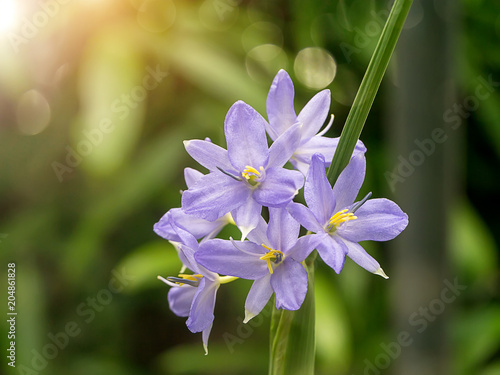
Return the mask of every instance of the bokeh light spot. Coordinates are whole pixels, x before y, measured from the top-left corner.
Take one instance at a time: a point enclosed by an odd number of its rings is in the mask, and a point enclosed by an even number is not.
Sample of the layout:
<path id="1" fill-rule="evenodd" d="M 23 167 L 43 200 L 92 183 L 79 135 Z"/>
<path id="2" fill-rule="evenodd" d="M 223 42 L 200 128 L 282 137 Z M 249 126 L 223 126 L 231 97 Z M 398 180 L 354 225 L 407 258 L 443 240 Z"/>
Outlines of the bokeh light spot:
<path id="1" fill-rule="evenodd" d="M 246 54 L 246 66 L 247 72 L 251 78 L 262 83 L 269 82 L 269 77 L 271 77 L 279 71 L 279 69 L 286 69 L 288 60 L 286 54 L 281 47 L 271 44 L 264 44 L 254 48 Z"/>
<path id="2" fill-rule="evenodd" d="M 331 83 L 335 77 L 337 67 L 334 59 L 325 49 L 317 47 L 311 47 L 300 50 L 295 59 L 294 66 L 295 74 L 298 80 L 306 86 L 313 89 L 323 89 Z"/>
<path id="3" fill-rule="evenodd" d="M 42 94 L 35 90 L 29 90 L 20 97 L 17 108 L 17 121 L 19 129 L 24 135 L 36 135 L 43 131 L 49 123 L 51 118 L 51 112 L 50 105 Z"/>
<path id="4" fill-rule="evenodd" d="M 176 18 L 176 7 L 172 0 L 147 0 L 143 2 L 138 11 L 137 20 L 141 27 L 150 32 L 157 33 L 165 31 L 172 26 Z"/>
<path id="5" fill-rule="evenodd" d="M 0 32 L 4 32 L 13 29 L 16 24 L 18 20 L 18 15 L 17 2 L 14 0 L 0 0 Z"/>

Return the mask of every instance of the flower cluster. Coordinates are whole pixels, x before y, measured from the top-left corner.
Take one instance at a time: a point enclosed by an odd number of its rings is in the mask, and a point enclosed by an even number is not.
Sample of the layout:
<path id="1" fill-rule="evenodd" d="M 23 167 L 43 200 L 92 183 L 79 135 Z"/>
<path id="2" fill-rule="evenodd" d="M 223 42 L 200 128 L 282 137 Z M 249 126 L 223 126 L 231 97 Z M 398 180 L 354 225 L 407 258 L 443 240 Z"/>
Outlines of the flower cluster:
<path id="1" fill-rule="evenodd" d="M 395 237 L 407 226 L 408 218 L 395 203 L 386 199 L 370 199 L 371 193 L 356 203 L 356 198 L 364 179 L 366 166 L 364 145 L 358 141 L 351 160 L 332 188 L 326 176 L 326 168 L 331 162 L 339 139 L 324 137 L 334 118 L 321 130 L 328 116 L 330 104 L 330 91 L 324 90 L 314 96 L 297 115 L 294 108 L 294 88 L 289 75 L 282 69 L 273 80 L 267 100 L 267 121 L 248 104 L 238 100 L 228 111 L 224 125 L 227 150 L 212 143 L 209 139 L 184 141 L 186 150 L 197 162 L 208 170 L 207 174 L 188 168 L 184 171 L 187 188 L 182 194 L 182 207 L 169 210 L 153 228 L 157 234 L 173 243 L 183 264 L 179 275 L 160 279 L 172 287 L 168 294 L 169 307 L 178 316 L 187 317 L 187 326 L 193 332 L 201 332 L 205 351 L 213 322 L 216 293 L 220 285 L 241 278 L 254 280 L 245 302 L 245 323 L 262 311 L 274 292 L 277 309 L 298 310 L 304 301 L 308 286 L 308 274 L 302 263 L 315 248 L 322 260 L 338 274 L 342 270 L 346 256 L 368 271 L 387 278 L 378 262 L 365 251 L 358 242 L 367 240 L 386 241 Z M 215 238 L 226 224 L 235 224 L 241 232 L 241 240 Z M 306 205 L 292 201 L 302 187 Z M 301 226 L 308 230 L 307 235 L 299 236 Z M 268 135 L 272 142 L 268 147 Z M 263 206 L 267 219 L 263 218 Z M 290 164 L 294 169 L 284 168 Z"/>

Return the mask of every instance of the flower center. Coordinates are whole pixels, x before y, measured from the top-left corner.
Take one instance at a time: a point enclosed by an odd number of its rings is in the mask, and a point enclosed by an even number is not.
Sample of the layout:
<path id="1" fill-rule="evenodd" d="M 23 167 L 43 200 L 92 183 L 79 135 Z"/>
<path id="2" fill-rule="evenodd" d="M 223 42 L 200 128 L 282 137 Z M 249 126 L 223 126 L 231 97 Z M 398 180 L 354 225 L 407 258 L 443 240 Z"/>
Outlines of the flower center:
<path id="1" fill-rule="evenodd" d="M 183 285 L 185 284 L 196 287 L 198 286 L 203 275 L 199 274 L 178 274 L 178 277 L 167 277 L 167 280 L 175 283 L 179 285 Z"/>
<path id="2" fill-rule="evenodd" d="M 271 261 L 275 263 L 275 264 L 279 264 L 283 259 L 284 253 L 279 250 L 275 250 L 263 244 L 260 246 L 262 246 L 268 250 L 270 250 L 268 252 L 261 257 L 259 258 L 262 260 L 266 260 L 267 264 L 270 274 L 273 274 L 273 269 L 271 263 Z"/>
<path id="3" fill-rule="evenodd" d="M 334 232 L 341 224 L 350 220 L 354 220 L 358 218 L 351 212 L 347 212 L 349 211 L 347 208 L 336 213 L 330 218 L 329 223 L 326 229 L 330 232 Z"/>
<path id="4" fill-rule="evenodd" d="M 264 168 L 261 166 L 258 170 L 252 167 L 247 165 L 243 171 L 242 173 L 242 177 L 244 177 L 248 182 L 251 186 L 256 186 L 261 178 L 264 171 Z"/>

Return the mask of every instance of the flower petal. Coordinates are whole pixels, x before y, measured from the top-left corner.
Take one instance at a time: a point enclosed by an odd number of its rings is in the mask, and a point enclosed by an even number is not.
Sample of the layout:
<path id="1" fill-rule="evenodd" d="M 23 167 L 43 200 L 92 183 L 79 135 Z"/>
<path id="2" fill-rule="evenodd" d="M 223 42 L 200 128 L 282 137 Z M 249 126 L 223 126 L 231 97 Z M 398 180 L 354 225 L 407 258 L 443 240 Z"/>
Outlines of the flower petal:
<path id="1" fill-rule="evenodd" d="M 338 229 L 338 234 L 345 239 L 354 242 L 369 240 L 378 241 L 385 241 L 393 239 L 405 229 L 408 223 L 408 216 L 401 210 L 397 204 L 387 199 L 381 198 L 377 199 L 370 199 L 363 204 L 356 212 L 357 219 L 347 222 Z"/>
<path id="2" fill-rule="evenodd" d="M 346 255 L 348 251 L 347 246 L 343 242 L 343 241 L 335 237 L 327 236 L 324 241 L 319 243 L 316 248 L 319 254 L 325 263 L 333 269 L 338 274 L 340 273 L 344 265 Z"/>
<path id="3" fill-rule="evenodd" d="M 326 172 L 325 168 L 324 159 L 321 155 L 315 154 L 312 159 L 312 163 L 307 176 L 304 191 L 304 197 L 308 207 L 315 215 L 319 223 L 326 224 L 334 212 L 336 201 L 332 188 L 326 176 Z"/>
<path id="4" fill-rule="evenodd" d="M 336 198 L 337 202 L 335 209 L 336 212 L 346 208 L 354 202 L 364 180 L 366 168 L 366 160 L 363 153 L 359 153 L 352 157 L 349 163 L 341 173 L 338 178 L 333 189 L 333 192 Z"/>
<path id="5" fill-rule="evenodd" d="M 188 140 L 183 143 L 186 150 L 192 158 L 196 160 L 200 164 L 211 171 L 216 171 L 218 167 L 228 171 L 230 171 L 234 169 L 232 165 L 230 164 L 227 151 L 221 147 L 216 145 L 210 141 L 202 140 Z"/>
<path id="6" fill-rule="evenodd" d="M 287 255 L 290 256 L 297 261 L 301 262 L 306 259 L 309 255 L 319 244 L 321 242 L 325 241 L 328 234 L 324 232 L 317 234 L 310 234 L 300 237 L 297 241 L 293 248 L 289 251 Z"/>
<path id="7" fill-rule="evenodd" d="M 182 209 L 178 208 L 170 209 L 173 224 L 184 229 L 189 232 L 197 239 L 199 239 L 210 234 L 210 235 L 215 236 L 226 225 L 227 221 L 220 218 L 214 221 L 208 221 L 204 219 L 199 218 L 195 216 L 186 214 Z"/>
<path id="8" fill-rule="evenodd" d="M 380 264 L 364 250 L 362 246 L 356 243 L 347 240 L 343 240 L 343 243 L 347 246 L 348 250 L 347 256 L 360 266 L 370 272 L 374 273 L 380 269 Z"/>
<path id="9" fill-rule="evenodd" d="M 225 132 L 227 143 L 228 156 L 231 163 L 240 173 L 248 166 L 258 169 L 261 167 L 266 167 L 268 160 L 268 148 L 265 130 L 266 122 L 258 112 L 250 106 L 242 101 L 237 101 L 230 109 L 227 114 L 225 121 Z"/>
<path id="10" fill-rule="evenodd" d="M 172 215 L 172 211 L 180 209 L 172 209 L 163 215 L 158 222 L 153 225 L 153 231 L 158 235 L 166 240 L 179 242 L 180 238 L 179 237 L 172 226 L 173 222 Z"/>
<path id="11" fill-rule="evenodd" d="M 273 291 L 271 287 L 270 280 L 271 275 L 269 272 L 267 275 L 254 281 L 245 301 L 245 318 L 244 323 L 247 323 L 251 319 L 260 313 L 267 303 L 272 295 Z"/>
<path id="12" fill-rule="evenodd" d="M 217 171 L 204 176 L 193 186 L 193 188 L 183 192 L 182 199 L 182 208 L 185 213 L 192 215 L 211 221 L 215 220 L 241 205 L 245 203 L 250 194 L 250 190 L 246 184 L 241 181 L 237 181 L 226 175 L 221 172 Z"/>
<path id="13" fill-rule="evenodd" d="M 267 207 L 284 207 L 293 199 L 303 185 L 304 181 L 303 175 L 297 171 L 280 168 L 270 168 L 266 170 L 266 177 L 253 192 L 254 199 L 259 203 Z"/>
<path id="14" fill-rule="evenodd" d="M 266 103 L 267 109 L 267 114 L 269 121 L 268 133 L 273 141 L 277 138 L 296 122 L 297 118 L 294 108 L 294 89 L 292 81 L 290 77 L 286 71 L 280 70 L 275 77 L 270 88 Z"/>
<path id="15" fill-rule="evenodd" d="M 232 211 L 231 215 L 232 215 L 235 222 L 237 226 L 240 230 L 242 234 L 242 242 L 252 230 L 257 227 L 257 226 L 261 217 L 262 205 L 258 203 L 250 196 L 245 203 L 236 209 Z"/>
<path id="16" fill-rule="evenodd" d="M 250 279 L 254 280 L 264 276 L 269 272 L 266 261 L 259 258 L 267 252 L 263 247 L 249 241 L 234 243 L 228 240 L 214 239 L 205 242 L 200 245 L 199 249 L 195 254 L 195 258 L 197 262 L 211 271 L 224 275 L 234 276 L 246 279 Z"/>
<path id="17" fill-rule="evenodd" d="M 285 253 L 296 243 L 300 229 L 300 224 L 290 215 L 286 209 L 282 208 L 269 208 L 269 223 L 267 231 L 267 236 L 269 240 L 270 244 L 273 249 L 279 250 Z"/>
<path id="18" fill-rule="evenodd" d="M 271 286 L 276 295 L 276 308 L 279 309 L 295 310 L 299 309 L 303 302 L 307 293 L 308 285 L 308 277 L 307 272 L 303 266 L 298 262 L 288 257 L 280 265 L 274 269 L 274 272 L 271 276 Z"/>
<path id="19" fill-rule="evenodd" d="M 248 239 L 252 242 L 256 243 L 257 244 L 268 243 L 269 241 L 267 237 L 267 229 L 268 225 L 266 221 L 261 216 L 258 223 L 257 227 L 252 230 L 248 235 Z"/>
<path id="20" fill-rule="evenodd" d="M 272 144 L 269 150 L 269 158 L 268 167 L 281 167 L 287 163 L 290 159 L 296 150 L 299 145 L 301 138 L 301 124 L 296 123 L 279 136 Z"/>
<path id="21" fill-rule="evenodd" d="M 203 331 L 211 325 L 214 319 L 214 309 L 216 297 L 216 293 L 220 285 L 218 281 L 213 281 L 204 277 L 201 280 L 196 293 L 193 299 L 189 317 L 186 324 L 190 331 L 194 333 Z"/>
<path id="22" fill-rule="evenodd" d="M 324 232 L 323 226 L 318 221 L 316 217 L 310 209 L 299 203 L 291 202 L 286 208 L 293 218 L 296 220 L 304 227 L 308 230 L 315 233 L 320 233 Z"/>
<path id="23" fill-rule="evenodd" d="M 298 169 L 306 175 L 308 167 L 311 163 L 312 156 L 316 153 L 320 154 L 323 156 L 325 163 L 325 167 L 329 166 L 331 162 L 338 143 L 339 138 L 332 138 L 321 136 L 315 136 L 310 138 L 304 143 L 299 146 L 295 152 L 293 156 L 292 161 L 298 162 L 302 164 L 307 164 L 305 171 L 301 168 L 295 167 Z"/>
<path id="24" fill-rule="evenodd" d="M 197 288 L 191 286 L 185 285 L 183 286 L 178 286 L 170 288 L 168 294 L 168 298 L 169 306 L 172 312 L 178 316 L 183 317 L 189 316 L 189 314 L 192 302 L 197 291 Z"/>
<path id="25" fill-rule="evenodd" d="M 208 342 L 213 323 L 206 328 L 202 331 L 202 341 L 205 353 L 205 355 L 208 355 Z"/>
<path id="26" fill-rule="evenodd" d="M 305 139 L 313 136 L 318 133 L 325 122 L 330 108 L 331 98 L 330 90 L 326 89 L 318 93 L 303 107 L 298 116 L 298 121 L 304 125 L 303 128 L 302 138 Z"/>
<path id="27" fill-rule="evenodd" d="M 188 167 L 184 169 L 184 176 L 186 183 L 187 187 L 189 188 L 195 185 L 196 183 L 204 174 L 201 172 L 192 168 Z"/>

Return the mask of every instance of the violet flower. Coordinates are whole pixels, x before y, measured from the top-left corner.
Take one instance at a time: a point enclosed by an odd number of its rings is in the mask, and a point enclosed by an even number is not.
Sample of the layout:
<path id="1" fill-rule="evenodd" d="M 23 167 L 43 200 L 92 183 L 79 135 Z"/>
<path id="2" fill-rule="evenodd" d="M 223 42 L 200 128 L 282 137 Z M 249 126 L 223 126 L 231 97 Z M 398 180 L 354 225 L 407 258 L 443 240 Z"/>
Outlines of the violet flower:
<path id="1" fill-rule="evenodd" d="M 304 107 L 297 117 L 294 107 L 294 87 L 291 79 L 286 71 L 280 70 L 275 77 L 272 83 L 267 99 L 267 112 L 269 123 L 266 129 L 271 139 L 275 140 L 295 124 L 302 124 L 299 144 L 291 157 L 290 163 L 305 175 L 311 162 L 311 158 L 314 153 L 319 153 L 323 155 L 327 166 L 331 163 L 339 138 L 331 138 L 323 136 L 329 129 L 333 121 L 333 114 L 331 121 L 321 132 L 320 129 L 324 124 L 328 114 L 330 106 L 330 91 L 327 89 L 320 92 L 313 97 Z M 365 152 L 366 148 L 361 141 L 358 141 L 355 148 L 354 153 Z"/>
<path id="2" fill-rule="evenodd" d="M 307 292 L 308 284 L 307 272 L 301 263 L 316 245 L 319 238 L 311 235 L 298 238 L 300 226 L 288 213 L 285 209 L 275 208 L 269 208 L 270 220 L 268 226 L 262 218 L 258 226 L 248 234 L 249 241 L 239 242 L 215 239 L 202 243 L 195 255 L 196 261 L 211 271 L 247 279 L 255 280 L 246 299 L 245 308 L 245 323 L 258 314 L 263 309 L 274 291 L 276 298 L 276 309 L 298 310 L 303 302 Z"/>
<path id="3" fill-rule="evenodd" d="M 172 208 L 154 225 L 154 232 L 167 240 L 177 242 L 181 241 L 174 227 L 179 227 L 192 234 L 197 239 L 204 238 L 213 238 L 223 229 L 226 224 L 235 224 L 230 213 L 228 213 L 214 221 L 210 221 L 191 215 L 187 214 L 180 208 Z M 184 173 L 186 184 L 188 188 L 192 187 L 204 174 L 191 168 L 185 168 Z"/>
<path id="4" fill-rule="evenodd" d="M 227 142 L 227 151 L 209 141 L 199 140 L 185 141 L 186 150 L 195 160 L 211 172 L 202 177 L 182 195 L 182 208 L 184 212 L 213 222 L 230 211 L 244 238 L 258 223 L 262 206 L 271 207 L 284 207 L 291 201 L 303 184 L 303 177 L 299 172 L 282 168 L 296 149 L 300 138 L 300 125 L 293 126 L 285 132 L 268 148 L 265 130 L 266 122 L 254 109 L 242 101 L 238 101 L 229 110 L 225 120 L 225 134 Z"/>
<path id="5" fill-rule="evenodd" d="M 181 317 L 188 317 L 186 324 L 189 330 L 194 333 L 202 332 L 202 340 L 204 348 L 206 354 L 208 354 L 208 340 L 212 328 L 214 317 L 214 309 L 216 297 L 216 292 L 221 284 L 235 280 L 235 277 L 221 277 L 216 273 L 210 271 L 196 262 L 194 255 L 198 248 L 198 243 L 193 235 L 180 228 L 174 227 L 181 241 L 180 243 L 175 243 L 176 248 L 183 265 L 181 272 L 177 277 L 158 278 L 172 287 L 169 291 L 168 296 L 169 307 L 175 314 Z M 185 269 L 191 270 L 193 274 L 185 274 Z"/>
<path id="6" fill-rule="evenodd" d="M 370 272 L 387 277 L 377 261 L 366 252 L 357 242 L 368 240 L 385 241 L 392 239 L 404 230 L 408 223 L 408 216 L 393 202 L 386 199 L 368 199 L 371 193 L 359 202 L 353 203 L 364 180 L 366 165 L 364 154 L 356 154 L 340 175 L 333 189 L 327 180 L 323 157 L 318 154 L 314 154 L 304 188 L 304 196 L 308 207 L 292 202 L 287 208 L 291 215 L 304 227 L 315 234 L 320 240 L 316 248 L 322 259 L 338 274 L 342 270 L 346 255 L 359 265 Z"/>

